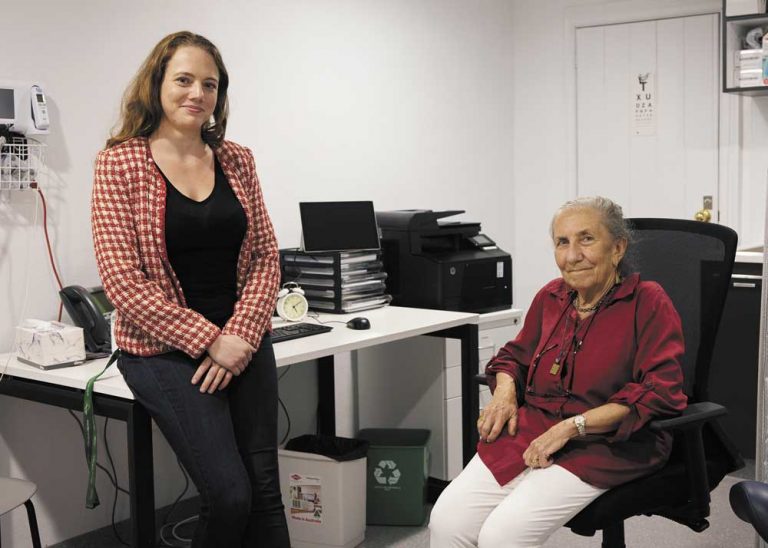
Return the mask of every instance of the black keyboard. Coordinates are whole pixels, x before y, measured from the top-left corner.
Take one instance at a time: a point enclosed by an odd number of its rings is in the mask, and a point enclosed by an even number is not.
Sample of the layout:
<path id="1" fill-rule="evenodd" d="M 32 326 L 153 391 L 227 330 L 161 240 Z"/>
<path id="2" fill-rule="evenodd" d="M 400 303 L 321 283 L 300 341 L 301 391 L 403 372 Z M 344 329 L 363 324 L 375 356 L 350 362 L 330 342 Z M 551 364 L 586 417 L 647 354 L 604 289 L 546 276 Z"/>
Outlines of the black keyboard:
<path id="1" fill-rule="evenodd" d="M 294 324 L 289 324 L 274 328 L 272 331 L 272 342 L 279 342 L 314 335 L 331 331 L 333 328 L 329 326 L 309 323 L 296 323 Z"/>

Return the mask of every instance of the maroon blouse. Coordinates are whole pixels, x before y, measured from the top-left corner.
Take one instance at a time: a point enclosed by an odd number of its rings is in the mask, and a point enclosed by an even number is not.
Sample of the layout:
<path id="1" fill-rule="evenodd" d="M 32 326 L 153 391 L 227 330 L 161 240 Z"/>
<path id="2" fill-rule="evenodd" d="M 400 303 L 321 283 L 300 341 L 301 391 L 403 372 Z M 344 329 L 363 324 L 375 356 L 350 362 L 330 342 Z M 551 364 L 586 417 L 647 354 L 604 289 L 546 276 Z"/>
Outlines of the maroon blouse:
<path id="1" fill-rule="evenodd" d="M 629 405 L 631 411 L 613 434 L 591 435 L 571 440 L 553 456 L 554 462 L 595 487 L 610 488 L 648 474 L 664 465 L 671 449 L 671 436 L 666 433 L 655 433 L 643 427 L 653 418 L 680 413 L 686 407 L 687 399 L 683 391 L 683 375 L 679 361 L 684 351 L 681 322 L 671 300 L 657 283 L 642 281 L 633 273 L 617 287 L 598 311 L 582 321 L 571 303 L 574 294 L 561 278 L 551 281 L 535 297 L 518 337 L 504 346 L 487 366 L 491 387 L 495 390 L 495 373 L 504 371 L 514 378 L 520 403 L 517 434 L 511 437 L 505 428 L 495 443 L 478 443 L 478 453 L 500 484 L 505 485 L 526 468 L 521 455 L 533 440 L 561 420 L 607 403 Z"/>

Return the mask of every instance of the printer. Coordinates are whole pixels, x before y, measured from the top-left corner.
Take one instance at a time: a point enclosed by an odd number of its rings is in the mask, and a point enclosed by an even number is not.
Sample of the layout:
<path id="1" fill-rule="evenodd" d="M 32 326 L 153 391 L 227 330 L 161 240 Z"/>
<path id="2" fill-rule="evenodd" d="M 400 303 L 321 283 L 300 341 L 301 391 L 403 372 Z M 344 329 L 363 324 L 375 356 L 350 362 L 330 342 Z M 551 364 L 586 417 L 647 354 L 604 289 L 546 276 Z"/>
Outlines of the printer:
<path id="1" fill-rule="evenodd" d="M 437 222 L 440 219 L 462 213 L 463 210 L 437 212 L 430 210 L 397 210 L 376 212 L 376 219 L 380 230 L 384 267 L 388 275 L 387 286 L 394 305 L 481 313 L 511 308 L 512 301 L 512 271 L 511 256 L 497 247 L 493 241 L 481 232 L 480 222 Z"/>

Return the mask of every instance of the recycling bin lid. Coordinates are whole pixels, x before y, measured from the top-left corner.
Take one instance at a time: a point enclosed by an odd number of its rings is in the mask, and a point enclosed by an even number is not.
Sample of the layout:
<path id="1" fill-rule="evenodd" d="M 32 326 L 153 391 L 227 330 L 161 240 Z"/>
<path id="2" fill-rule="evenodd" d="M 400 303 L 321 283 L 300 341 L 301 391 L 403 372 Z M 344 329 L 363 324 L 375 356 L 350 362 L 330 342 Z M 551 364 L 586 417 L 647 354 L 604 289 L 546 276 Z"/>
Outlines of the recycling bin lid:
<path id="1" fill-rule="evenodd" d="M 414 447 L 425 446 L 429 440 L 431 432 L 427 429 L 407 429 L 385 428 L 368 428 L 359 431 L 357 438 L 368 441 L 373 446 Z"/>

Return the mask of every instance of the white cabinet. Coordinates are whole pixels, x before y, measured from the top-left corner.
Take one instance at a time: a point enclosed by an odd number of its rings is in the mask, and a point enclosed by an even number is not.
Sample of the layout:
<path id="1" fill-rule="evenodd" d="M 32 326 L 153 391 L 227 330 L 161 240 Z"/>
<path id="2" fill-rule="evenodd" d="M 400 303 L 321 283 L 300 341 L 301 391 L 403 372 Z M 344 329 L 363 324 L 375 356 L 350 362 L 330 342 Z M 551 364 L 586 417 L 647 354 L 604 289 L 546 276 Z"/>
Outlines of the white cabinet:
<path id="1" fill-rule="evenodd" d="M 431 431 L 429 446 L 431 458 L 430 476 L 449 481 L 462 470 L 462 445 L 461 351 L 459 341 L 424 336 L 357 351 L 353 375 L 356 391 L 357 427 L 361 429 L 374 427 L 389 428 L 425 428 Z M 516 336 L 522 324 L 522 311 L 516 309 L 481 315 L 479 329 L 479 354 L 481 370 L 501 346 Z M 481 404 L 490 397 L 487 387 L 482 387 Z"/>

